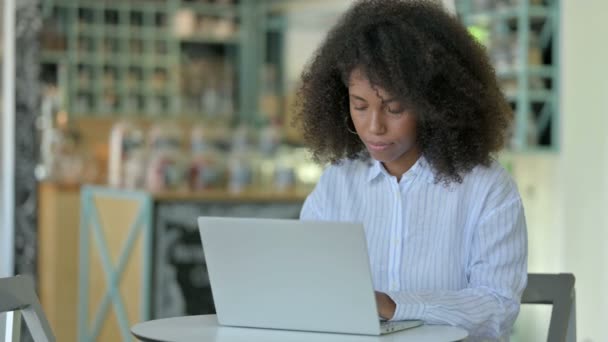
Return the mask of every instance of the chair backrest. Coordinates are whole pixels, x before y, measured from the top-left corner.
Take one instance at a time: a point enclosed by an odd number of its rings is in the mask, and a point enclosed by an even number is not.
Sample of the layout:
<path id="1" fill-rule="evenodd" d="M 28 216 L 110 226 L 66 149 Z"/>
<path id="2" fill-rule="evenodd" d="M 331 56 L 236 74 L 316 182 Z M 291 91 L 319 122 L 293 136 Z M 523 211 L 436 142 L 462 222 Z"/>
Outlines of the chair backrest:
<path id="1" fill-rule="evenodd" d="M 5 338 L 15 339 L 9 336 L 18 334 L 20 327 L 20 315 L 22 314 L 25 321 L 35 342 L 54 342 L 55 338 L 48 322 L 43 312 L 37 296 L 34 289 L 34 285 L 32 279 L 26 276 L 16 276 L 7 278 L 0 278 L 0 313 L 10 313 L 7 317 L 5 334 L 11 334 Z"/>
<path id="2" fill-rule="evenodd" d="M 573 274 L 528 274 L 528 283 L 521 300 L 522 304 L 551 304 L 552 308 L 551 317 L 549 326 L 548 341 L 552 342 L 556 341 L 563 342 L 576 342 L 576 313 L 575 309 L 576 305 L 574 283 L 575 285 L 575 278 Z"/>

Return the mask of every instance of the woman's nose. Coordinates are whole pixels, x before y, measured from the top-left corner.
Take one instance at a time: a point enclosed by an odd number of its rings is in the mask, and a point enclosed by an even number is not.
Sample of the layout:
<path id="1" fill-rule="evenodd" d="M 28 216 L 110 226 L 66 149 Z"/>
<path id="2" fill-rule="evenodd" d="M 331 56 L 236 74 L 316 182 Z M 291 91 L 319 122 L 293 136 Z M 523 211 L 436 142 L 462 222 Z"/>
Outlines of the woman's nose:
<path id="1" fill-rule="evenodd" d="M 374 110 L 371 114 L 369 123 L 368 127 L 370 133 L 378 135 L 384 134 L 386 131 L 386 127 L 382 113 L 378 110 Z"/>

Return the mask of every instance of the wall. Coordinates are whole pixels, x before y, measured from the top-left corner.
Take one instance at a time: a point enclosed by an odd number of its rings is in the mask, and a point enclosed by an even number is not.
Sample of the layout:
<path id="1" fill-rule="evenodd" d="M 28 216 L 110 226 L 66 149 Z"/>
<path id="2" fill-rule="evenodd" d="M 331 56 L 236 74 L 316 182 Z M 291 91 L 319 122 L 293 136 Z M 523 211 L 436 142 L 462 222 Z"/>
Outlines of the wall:
<path id="1" fill-rule="evenodd" d="M 558 153 L 540 153 L 512 154 L 508 153 L 500 159 L 512 165 L 512 173 L 517 183 L 524 205 L 528 228 L 529 248 L 528 268 L 530 273 L 555 273 L 564 272 L 563 263 L 563 242 L 564 213 L 561 209 L 561 192 L 558 163 L 560 158 Z M 542 305 L 523 305 L 515 326 L 514 342 L 523 341 L 546 341 L 551 311 L 551 307 Z"/>
<path id="2" fill-rule="evenodd" d="M 605 291 L 608 286 L 607 252 L 605 246 L 608 236 L 608 100 L 608 46 L 605 42 L 608 34 L 608 22 L 604 19 L 608 9 L 608 0 L 561 0 L 562 59 L 561 68 L 561 137 L 559 153 L 512 156 L 515 177 L 523 197 L 528 221 L 530 245 L 530 272 L 573 272 L 576 277 L 577 301 L 577 325 L 579 341 L 608 341 L 608 332 L 604 327 L 608 314 L 608 296 Z"/>
<path id="3" fill-rule="evenodd" d="M 564 113 L 562 127 L 562 150 L 559 161 L 560 177 L 563 194 L 561 208 L 564 213 L 564 270 L 574 272 L 577 277 L 577 286 L 579 341 L 608 341 L 608 333 L 604 327 L 608 314 L 608 296 L 605 291 L 608 286 L 606 241 L 608 237 L 608 134 L 608 65 L 607 23 L 608 2 L 604 0 L 562 0 L 563 55 L 562 60 L 562 109 Z"/>

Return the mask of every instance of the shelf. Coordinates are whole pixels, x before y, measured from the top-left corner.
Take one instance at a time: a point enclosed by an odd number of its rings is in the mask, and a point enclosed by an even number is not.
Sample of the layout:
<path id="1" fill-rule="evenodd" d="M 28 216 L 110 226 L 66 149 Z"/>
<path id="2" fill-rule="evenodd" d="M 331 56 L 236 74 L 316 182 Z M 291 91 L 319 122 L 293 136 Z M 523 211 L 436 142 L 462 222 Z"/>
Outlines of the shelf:
<path id="1" fill-rule="evenodd" d="M 281 202 L 302 202 L 310 192 L 309 190 L 293 189 L 282 192 L 265 190 L 258 188 L 253 188 L 237 193 L 230 192 L 224 189 L 216 189 L 196 191 L 157 192 L 152 194 L 155 201 L 180 201 L 231 202 L 268 202 L 272 203 Z"/>
<path id="2" fill-rule="evenodd" d="M 150 40 L 163 41 L 170 40 L 171 38 L 167 32 L 170 31 L 165 28 L 138 26 L 115 25 L 115 26 L 101 24 L 79 23 L 78 22 L 76 36 L 79 38 L 88 38 L 92 39 L 107 38 L 113 38 L 117 40 L 122 40 L 126 39 L 133 40 Z"/>
<path id="3" fill-rule="evenodd" d="M 42 63 L 49 64 L 59 64 L 63 62 L 65 62 L 67 52 L 63 51 L 43 51 L 40 59 Z"/>
<path id="4" fill-rule="evenodd" d="M 266 21 L 265 26 L 265 27 L 267 31 L 276 32 L 281 32 L 286 29 L 286 24 L 284 20 L 280 18 L 271 18 Z"/>
<path id="5" fill-rule="evenodd" d="M 545 1 L 546 4 L 530 5 L 531 1 L 523 0 L 512 6 L 495 6 L 484 10 L 476 9 L 471 0 L 456 2 L 459 19 L 470 29 L 475 28 L 485 35 L 483 43 L 492 48 L 492 38 L 508 33 L 510 37 L 516 38 L 510 52 L 518 56 L 524 56 L 520 61 L 514 57 L 517 62 L 510 68 L 496 69 L 496 76 L 503 88 L 506 100 L 513 106 L 514 116 L 514 123 L 513 149 L 519 153 L 532 153 L 540 151 L 552 153 L 559 148 L 559 140 L 560 110 L 558 100 L 558 91 L 561 81 L 559 67 L 560 56 L 559 15 L 560 7 L 558 1 Z M 540 63 L 549 64 L 530 64 L 530 60 L 525 57 L 530 51 L 531 37 L 537 37 L 539 47 L 541 51 Z M 529 127 L 533 128 L 540 140 L 552 146 L 537 145 L 527 141 Z M 534 125 L 530 126 L 529 120 L 534 120 Z"/>
<path id="6" fill-rule="evenodd" d="M 155 201 L 178 201 L 191 202 L 196 201 L 227 202 L 299 202 L 304 201 L 312 189 L 291 189 L 284 191 L 273 191 L 262 189 L 258 187 L 253 187 L 237 193 L 230 192 L 226 189 L 210 189 L 195 191 L 173 191 L 155 192 L 151 193 Z M 40 187 L 51 188 L 57 191 L 75 193 L 80 192 L 82 184 L 64 184 L 52 181 L 42 181 Z"/>
<path id="7" fill-rule="evenodd" d="M 554 67 L 550 66 L 529 66 L 527 74 L 531 76 L 536 76 L 544 78 L 551 78 L 555 76 L 555 72 Z M 520 76 L 520 71 L 516 68 L 510 69 L 512 70 L 497 71 L 497 76 L 502 79 L 516 78 L 516 77 Z"/>
<path id="8" fill-rule="evenodd" d="M 190 3 L 186 4 L 182 4 L 180 7 L 180 10 L 189 10 L 193 11 L 198 14 L 205 15 L 215 16 L 230 17 L 237 17 L 239 14 L 238 7 L 237 5 L 225 4 L 201 3 L 195 3 L 191 4 Z"/>
<path id="9" fill-rule="evenodd" d="M 185 37 L 181 37 L 177 38 L 180 42 L 185 43 L 198 43 L 202 44 L 225 45 L 239 45 L 238 34 L 231 37 L 225 38 L 221 38 L 208 35 L 196 35 Z"/>
<path id="10" fill-rule="evenodd" d="M 100 66 L 131 67 L 138 67 L 142 69 L 153 69 L 157 68 L 168 69 L 178 65 L 175 63 L 167 63 L 165 56 L 163 55 L 153 56 L 155 55 L 130 56 L 123 54 L 107 54 L 101 53 L 97 54 L 90 52 L 84 53 L 76 52 L 75 58 L 72 63 L 80 65 Z"/>
<path id="11" fill-rule="evenodd" d="M 174 98 L 177 96 L 181 96 L 181 93 L 175 91 L 168 88 L 167 89 L 153 90 L 143 90 L 140 88 L 130 88 L 118 86 L 115 85 L 111 87 L 93 86 L 86 87 L 82 86 L 83 87 L 78 86 L 74 88 L 77 94 L 90 94 L 112 92 L 116 93 L 118 97 L 122 98 L 126 98 L 130 96 L 151 97 L 155 97 Z"/>
<path id="12" fill-rule="evenodd" d="M 553 101 L 554 95 L 551 91 L 547 90 L 532 90 L 527 93 L 527 95 L 529 102 L 549 102 Z M 505 94 L 506 97 L 509 102 L 518 102 L 518 95 L 515 91 L 515 93 L 511 93 Z"/>
<path id="13" fill-rule="evenodd" d="M 83 8 L 97 10 L 130 10 L 140 12 L 153 12 L 166 11 L 168 7 L 168 1 L 144 1 L 140 0 L 136 5 L 127 1 L 123 2 L 113 1 L 85 0 L 52 0 L 52 7 L 63 7 L 67 8 L 71 7 L 76 8 Z"/>
<path id="14" fill-rule="evenodd" d="M 521 12 L 520 8 L 515 7 L 513 8 L 498 9 L 493 11 L 485 11 L 476 13 L 464 14 L 464 21 L 468 24 L 474 24 L 499 20 L 512 20 L 516 19 L 520 16 Z M 529 6 L 527 13 L 528 18 L 537 18 L 544 19 L 552 15 L 551 10 L 545 6 Z"/>
<path id="15" fill-rule="evenodd" d="M 498 153 L 499 160 L 502 159 L 509 159 L 514 158 L 520 156 L 549 156 L 554 155 L 558 151 L 557 147 L 553 146 L 541 145 L 534 145 L 532 146 L 527 146 L 523 148 L 517 148 L 513 147 L 510 149 L 504 149 Z"/>
<path id="16" fill-rule="evenodd" d="M 166 98 L 168 99 L 177 96 L 181 95 L 178 92 L 177 94 L 167 87 L 167 89 L 163 90 L 162 89 L 156 90 L 151 89 L 147 90 L 140 91 L 137 93 L 131 92 L 131 94 L 138 94 L 143 96 L 147 98 L 151 97 L 160 98 Z"/>
<path id="17" fill-rule="evenodd" d="M 271 13 L 266 0 L 233 0 L 229 1 L 191 0 L 139 0 L 135 1 L 99 0 L 44 0 L 43 9 L 51 22 L 61 27 L 66 47 L 65 52 L 42 56 L 44 63 L 63 63 L 62 78 L 57 80 L 64 92 L 66 109 L 71 112 L 80 111 L 82 115 L 109 117 L 108 110 L 121 114 L 127 112 L 147 118 L 160 115 L 148 113 L 159 103 L 176 117 L 183 115 L 195 117 L 207 116 L 196 110 L 202 107 L 200 98 L 188 95 L 183 89 L 186 78 L 206 78 L 198 83 L 230 77 L 230 99 L 236 112 L 226 116 L 228 121 L 253 122 L 260 98 L 259 81 L 261 77 L 255 70 L 261 69 L 266 62 L 275 64 L 281 74 L 284 67 L 280 53 L 267 62 L 264 54 L 276 54 L 266 47 L 269 30 L 281 31 L 287 27 L 281 13 Z M 114 74 L 114 87 L 111 91 L 117 99 L 117 104 L 112 110 L 102 106 L 105 100 L 103 81 L 106 71 Z M 156 69 L 162 69 L 165 88 L 159 91 L 153 90 L 152 85 Z M 310 15 L 315 29 L 329 21 L 323 10 Z M 194 64 L 192 70 L 180 68 L 187 63 L 208 60 L 213 69 L 207 70 Z M 283 49 L 282 39 L 272 37 L 273 43 Z M 176 26 L 181 14 L 185 28 Z M 265 25 L 268 16 L 275 16 L 270 26 Z M 310 5 L 304 0 L 296 0 L 304 7 Z M 243 33 L 247 33 L 248 39 L 242 40 Z M 78 86 L 82 84 L 88 85 L 83 90 Z M 94 113 L 102 107 L 104 113 Z M 255 108 L 249 112 L 241 108 Z"/>
<path id="18" fill-rule="evenodd" d="M 169 96 L 181 96 L 181 93 L 173 90 L 166 86 L 165 89 L 160 89 L 156 90 L 152 89 L 147 90 L 145 89 L 133 87 L 132 88 L 124 87 L 120 90 L 123 92 L 123 98 L 129 95 L 134 96 L 164 96 L 162 97 Z"/>

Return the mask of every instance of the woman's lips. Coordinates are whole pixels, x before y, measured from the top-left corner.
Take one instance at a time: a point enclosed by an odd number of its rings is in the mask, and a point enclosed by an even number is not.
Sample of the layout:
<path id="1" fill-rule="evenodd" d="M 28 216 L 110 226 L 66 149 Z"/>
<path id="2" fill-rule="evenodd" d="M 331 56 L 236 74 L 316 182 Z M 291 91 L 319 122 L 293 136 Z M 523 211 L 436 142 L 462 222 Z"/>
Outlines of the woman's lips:
<path id="1" fill-rule="evenodd" d="M 387 149 L 391 144 L 392 143 L 374 142 L 367 142 L 367 145 L 370 150 L 377 151 L 383 151 Z"/>

